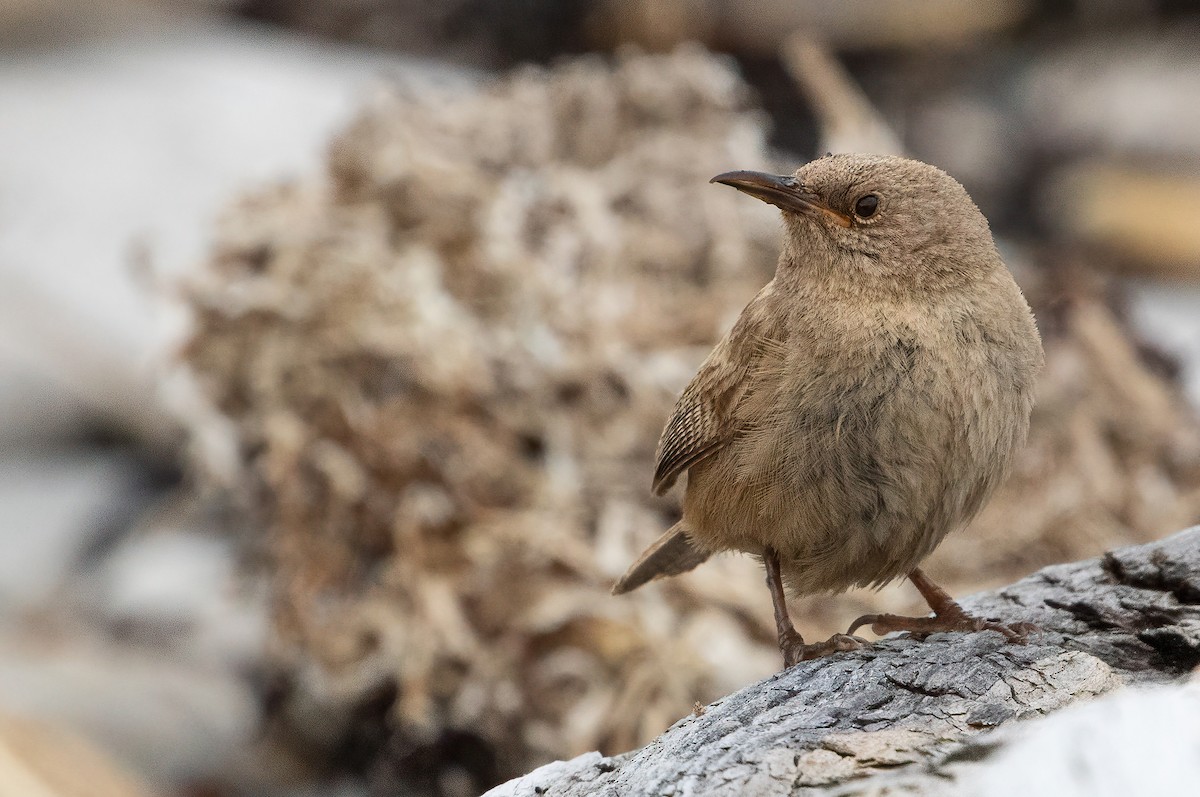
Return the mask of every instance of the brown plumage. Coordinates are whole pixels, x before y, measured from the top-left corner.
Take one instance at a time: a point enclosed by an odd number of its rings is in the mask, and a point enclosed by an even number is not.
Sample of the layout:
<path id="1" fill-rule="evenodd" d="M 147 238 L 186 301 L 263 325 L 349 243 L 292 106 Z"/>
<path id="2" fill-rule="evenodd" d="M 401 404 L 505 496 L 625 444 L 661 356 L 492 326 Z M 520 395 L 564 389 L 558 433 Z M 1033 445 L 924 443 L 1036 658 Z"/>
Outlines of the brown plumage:
<path id="1" fill-rule="evenodd" d="M 1044 356 L 1030 309 L 996 250 L 986 220 L 957 181 L 931 165 L 896 157 L 837 155 L 813 161 L 788 178 L 740 171 L 713 178 L 782 208 L 786 234 L 776 274 L 747 307 L 683 392 L 661 436 L 653 487 L 661 495 L 686 471 L 688 476 L 682 519 L 645 553 L 613 589 L 620 594 L 657 577 L 685 572 L 718 551 L 735 550 L 763 556 L 778 622 L 781 649 L 787 663 L 862 644 L 845 634 L 816 645 L 803 644 L 783 606 L 783 583 L 796 595 L 880 585 L 909 574 L 936 613 L 933 618 L 861 617 L 878 632 L 994 629 L 1018 639 L 1024 631 L 971 618 L 916 568 L 947 534 L 971 520 L 1003 477 L 1026 436 L 1036 374 Z"/>

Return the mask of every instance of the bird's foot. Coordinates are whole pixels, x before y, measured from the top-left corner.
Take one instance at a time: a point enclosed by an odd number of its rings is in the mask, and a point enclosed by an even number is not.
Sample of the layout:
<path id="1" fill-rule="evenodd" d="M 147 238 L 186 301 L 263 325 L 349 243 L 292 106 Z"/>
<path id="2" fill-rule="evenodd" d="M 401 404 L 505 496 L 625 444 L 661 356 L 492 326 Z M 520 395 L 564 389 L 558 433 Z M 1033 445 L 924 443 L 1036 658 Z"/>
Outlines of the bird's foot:
<path id="1" fill-rule="evenodd" d="M 1007 623 L 971 616 L 956 603 L 936 615 L 924 617 L 913 617 L 890 614 L 868 614 L 857 619 L 850 627 L 847 633 L 852 634 L 863 625 L 869 625 L 873 633 L 881 636 L 896 631 L 909 631 L 915 638 L 922 639 L 931 634 L 941 632 L 963 632 L 970 633 L 989 630 L 1002 634 L 1010 643 L 1024 644 L 1030 634 L 1040 630 L 1036 625 L 1027 622 Z"/>
<path id="2" fill-rule="evenodd" d="M 823 642 L 817 643 L 805 643 L 798 633 L 786 634 L 780 636 L 779 644 L 784 660 L 785 668 L 789 668 L 802 661 L 811 660 L 835 653 L 857 650 L 869 644 L 866 640 L 849 634 L 836 634 Z"/>

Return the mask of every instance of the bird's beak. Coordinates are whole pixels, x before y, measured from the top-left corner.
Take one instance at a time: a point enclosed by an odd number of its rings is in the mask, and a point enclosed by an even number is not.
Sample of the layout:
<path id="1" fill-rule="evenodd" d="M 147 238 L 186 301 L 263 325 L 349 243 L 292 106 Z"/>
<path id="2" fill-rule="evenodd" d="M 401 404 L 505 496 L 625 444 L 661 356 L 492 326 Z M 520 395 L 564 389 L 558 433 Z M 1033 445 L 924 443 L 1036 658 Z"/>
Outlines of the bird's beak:
<path id="1" fill-rule="evenodd" d="M 779 176 L 753 171 L 732 171 L 715 176 L 709 182 L 728 185 L 768 203 L 772 204 L 784 210 L 811 215 L 823 215 L 843 227 L 851 227 L 851 219 L 846 215 L 827 206 L 814 194 L 804 190 L 800 183 L 792 176 Z"/>

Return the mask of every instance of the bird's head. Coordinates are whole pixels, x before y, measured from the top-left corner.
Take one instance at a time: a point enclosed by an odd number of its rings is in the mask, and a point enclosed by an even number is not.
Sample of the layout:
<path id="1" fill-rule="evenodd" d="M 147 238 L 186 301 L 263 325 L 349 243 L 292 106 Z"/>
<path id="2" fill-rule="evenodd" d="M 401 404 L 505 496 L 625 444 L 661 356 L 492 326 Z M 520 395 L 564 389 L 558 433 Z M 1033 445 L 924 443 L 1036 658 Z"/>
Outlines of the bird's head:
<path id="1" fill-rule="evenodd" d="M 914 160 L 892 156 L 846 154 L 826 156 L 808 163 L 788 177 L 740 170 L 711 178 L 782 209 L 788 233 L 780 266 L 805 270 L 827 268 L 845 271 L 851 278 L 874 277 L 884 282 L 922 283 L 938 274 L 941 285 L 968 279 L 1000 263 L 987 221 L 960 184 L 939 168 Z"/>

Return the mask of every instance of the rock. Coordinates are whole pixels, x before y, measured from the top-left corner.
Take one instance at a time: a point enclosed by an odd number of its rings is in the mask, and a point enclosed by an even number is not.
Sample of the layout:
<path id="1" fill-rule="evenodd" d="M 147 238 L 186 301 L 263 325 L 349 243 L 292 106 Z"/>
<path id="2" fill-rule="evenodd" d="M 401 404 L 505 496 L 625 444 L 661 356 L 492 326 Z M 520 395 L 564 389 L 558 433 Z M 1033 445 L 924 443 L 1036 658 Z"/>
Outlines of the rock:
<path id="1" fill-rule="evenodd" d="M 91 629 L 59 619 L 40 626 L 0 630 L 0 706 L 5 712 L 49 722 L 83 733 L 124 764 L 159 786 L 176 787 L 195 781 L 212 781 L 228 776 L 257 736 L 260 704 L 252 685 L 241 674 L 202 663 L 192 663 L 150 646 L 120 645 Z"/>
<path id="2" fill-rule="evenodd" d="M 267 595 L 261 576 L 238 568 L 235 541 L 213 529 L 185 525 L 174 528 L 157 517 L 134 532 L 100 563 L 96 573 L 86 581 L 83 593 L 101 623 L 129 639 L 151 640 L 188 664 L 212 666 L 234 673 L 261 667 L 268 639 Z"/>
<path id="3" fill-rule="evenodd" d="M 1195 312 L 1200 303 L 1200 286 L 1174 283 L 1159 283 L 1141 279 L 1130 285 L 1128 299 L 1130 314 L 1136 329 L 1149 340 L 1178 360 L 1181 368 L 1181 381 L 1192 406 L 1200 409 L 1200 316 Z"/>
<path id="4" fill-rule="evenodd" d="M 261 674 L 267 641 L 266 596 L 250 572 L 239 572 L 231 539 L 216 534 L 148 484 L 135 459 L 118 453 L 9 448 L 0 459 L 0 548 L 8 554 L 0 560 L 0 713 L 32 718 L 83 735 L 156 787 L 174 788 L 197 781 L 219 783 L 236 771 L 244 777 L 254 772 L 251 749 L 262 720 Z M 22 790 L 6 790 L 0 774 L 0 794 L 41 794 Z"/>
<path id="5" fill-rule="evenodd" d="M 1152 24 L 1118 33 L 1108 29 L 1099 34 L 1056 43 L 1031 60 L 1015 88 L 1016 111 L 1034 128 L 1040 148 L 1053 152 L 1129 153 L 1144 156 L 1197 157 L 1200 153 L 1200 53 L 1196 46 L 1196 26 Z"/>
<path id="6" fill-rule="evenodd" d="M 466 71 L 302 40 L 256 27 L 217 24 L 169 11 L 151 14 L 144 4 L 107 2 L 122 23 L 61 40 L 35 40 L 36 46 L 0 48 L 0 92 L 6 109 L 0 120 L 0 413 L 15 421 L 0 432 L 5 437 L 60 431 L 95 417 L 135 437 L 165 448 L 177 443 L 176 427 L 158 391 L 161 369 L 182 321 L 162 302 L 164 289 L 134 267 L 151 265 L 158 275 L 186 274 L 207 250 L 211 220 L 223 203 L 242 187 L 307 171 L 318 163 L 326 141 L 386 71 L 410 83 L 469 82 Z M 53 9 L 90 19 L 76 4 L 54 0 Z"/>
<path id="7" fill-rule="evenodd" d="M 16 445 L 6 447 L 0 459 L 0 549 L 6 553 L 0 557 L 0 621 L 49 600 L 75 574 L 78 561 L 90 547 L 100 543 L 111 530 L 107 521 L 122 516 L 128 503 L 135 503 L 139 477 L 136 463 L 121 455 L 102 452 Z"/>

